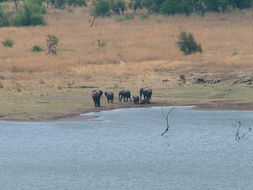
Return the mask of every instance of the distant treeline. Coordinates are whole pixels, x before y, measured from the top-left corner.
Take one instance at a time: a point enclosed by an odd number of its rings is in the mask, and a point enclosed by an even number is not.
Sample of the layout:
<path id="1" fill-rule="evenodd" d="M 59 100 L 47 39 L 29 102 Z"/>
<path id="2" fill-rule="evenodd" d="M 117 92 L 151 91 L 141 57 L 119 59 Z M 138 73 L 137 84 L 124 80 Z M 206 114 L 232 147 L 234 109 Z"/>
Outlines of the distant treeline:
<path id="1" fill-rule="evenodd" d="M 37 25 L 41 25 L 45 24 L 44 17 L 47 11 L 46 7 L 52 6 L 56 8 L 65 8 L 66 5 L 71 6 L 85 6 L 89 4 L 90 11 L 92 15 L 96 17 L 105 16 L 109 16 L 112 14 L 123 14 L 129 9 L 135 12 L 139 10 L 144 9 L 151 13 L 157 13 L 166 15 L 183 14 L 189 15 L 194 12 L 201 13 L 199 14 L 203 15 L 207 12 L 223 12 L 228 9 L 239 8 L 239 9 L 250 8 L 253 0 L 25 0 L 19 4 L 19 0 L 0 0 L 0 2 L 9 1 L 14 3 L 17 11 L 11 12 L 6 10 L 7 8 L 0 5 L 0 27 L 11 26 L 22 26 Z"/>
<path id="2" fill-rule="evenodd" d="M 240 8 L 238 9 L 250 8 L 252 4 L 252 0 L 131 0 L 130 3 L 131 7 L 136 10 L 139 9 L 145 8 L 150 12 L 155 12 L 168 15 L 173 15 L 178 13 L 181 14 L 190 14 L 193 12 L 201 12 L 199 13 L 203 14 L 206 12 L 220 12 L 224 11 L 229 8 Z"/>
<path id="3" fill-rule="evenodd" d="M 122 0 L 94 0 L 94 15 L 99 16 L 107 16 L 113 13 L 118 14 L 124 13 L 127 9 L 131 9 L 135 11 L 142 9 L 146 9 L 149 13 L 158 13 L 166 15 L 183 14 L 189 15 L 194 12 L 201 13 L 199 14 L 203 15 L 207 12 L 223 12 L 229 9 L 237 8 L 241 9 L 250 8 L 252 4 L 252 0 L 132 0 L 128 1 Z"/>

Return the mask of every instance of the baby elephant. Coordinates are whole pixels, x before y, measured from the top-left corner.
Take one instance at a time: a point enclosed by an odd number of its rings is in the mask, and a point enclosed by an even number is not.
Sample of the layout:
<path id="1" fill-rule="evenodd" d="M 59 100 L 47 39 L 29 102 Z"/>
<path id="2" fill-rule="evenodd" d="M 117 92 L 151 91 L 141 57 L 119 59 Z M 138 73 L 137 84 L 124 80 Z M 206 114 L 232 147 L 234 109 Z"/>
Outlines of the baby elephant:
<path id="1" fill-rule="evenodd" d="M 113 103 L 114 95 L 114 93 L 112 92 L 106 92 L 104 93 L 107 98 L 109 104 L 110 102 Z"/>
<path id="2" fill-rule="evenodd" d="M 133 96 L 132 99 L 133 97 L 134 104 L 139 104 L 139 96 Z"/>

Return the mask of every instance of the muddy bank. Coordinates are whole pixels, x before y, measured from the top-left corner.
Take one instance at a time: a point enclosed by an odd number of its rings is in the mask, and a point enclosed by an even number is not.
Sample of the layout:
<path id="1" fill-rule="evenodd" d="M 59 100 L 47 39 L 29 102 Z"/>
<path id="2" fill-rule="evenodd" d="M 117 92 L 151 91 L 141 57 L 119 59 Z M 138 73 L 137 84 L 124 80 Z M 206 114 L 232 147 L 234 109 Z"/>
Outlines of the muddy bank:
<path id="1" fill-rule="evenodd" d="M 75 112 L 68 113 L 66 112 L 62 112 L 62 114 L 53 114 L 50 116 L 39 115 L 35 117 L 31 117 L 19 119 L 17 119 L 14 117 L 1 117 L 0 120 L 11 121 L 39 121 L 43 122 L 50 121 L 76 121 L 77 117 L 81 114 L 100 111 L 117 109 L 124 108 L 141 108 L 145 107 L 170 106 L 196 106 L 192 109 L 205 110 L 244 110 L 246 111 L 253 110 L 253 104 L 241 103 L 237 103 L 222 101 L 202 102 L 196 102 L 184 101 L 182 102 L 151 102 L 150 104 L 142 105 L 144 104 L 122 103 L 116 103 L 100 106 L 102 107 L 89 107 L 79 110 Z M 88 116 L 86 117 L 81 118 L 84 120 L 94 119 Z M 80 118 L 77 119 L 80 120 Z"/>

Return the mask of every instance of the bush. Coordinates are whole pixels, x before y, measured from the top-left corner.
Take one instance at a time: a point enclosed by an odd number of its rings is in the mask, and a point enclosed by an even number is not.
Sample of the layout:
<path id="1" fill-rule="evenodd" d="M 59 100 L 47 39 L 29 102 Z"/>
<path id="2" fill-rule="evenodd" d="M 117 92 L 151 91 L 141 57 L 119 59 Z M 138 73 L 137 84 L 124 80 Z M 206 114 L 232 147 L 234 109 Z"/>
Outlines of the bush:
<path id="1" fill-rule="evenodd" d="M 96 16 L 100 16 L 102 17 L 111 15 L 110 14 L 110 4 L 109 2 L 105 0 L 100 0 L 102 1 L 97 1 L 94 5 L 93 15 Z"/>
<path id="2" fill-rule="evenodd" d="M 131 20 L 135 18 L 135 16 L 131 14 L 126 14 L 125 16 L 125 20 Z"/>
<path id="3" fill-rule="evenodd" d="M 47 40 L 47 45 L 48 49 L 47 54 L 56 54 L 56 49 L 58 42 L 59 41 L 57 37 L 53 35 L 48 35 L 47 38 L 46 42 Z"/>
<path id="4" fill-rule="evenodd" d="M 8 47 L 13 47 L 14 43 L 14 41 L 12 39 L 8 38 L 2 42 L 3 46 Z"/>
<path id="5" fill-rule="evenodd" d="M 147 13 L 143 13 L 140 15 L 140 19 L 144 20 L 149 18 L 149 14 Z"/>
<path id="6" fill-rule="evenodd" d="M 189 55 L 195 52 L 202 52 L 201 44 L 197 44 L 197 43 L 194 38 L 193 35 L 193 34 L 185 32 L 181 32 L 178 38 L 179 38 L 179 39 L 176 44 L 177 44 L 177 45 L 182 52 L 184 52 L 185 55 Z"/>
<path id="7" fill-rule="evenodd" d="M 111 10 L 116 14 L 124 14 L 124 13 L 126 9 L 126 4 L 125 2 L 121 0 L 117 0 L 115 1 L 113 0 L 111 4 Z"/>
<path id="8" fill-rule="evenodd" d="M 246 8 L 250 8 L 252 4 L 252 0 L 230 0 L 232 1 L 232 5 L 237 8 L 242 9 Z"/>
<path id="9" fill-rule="evenodd" d="M 40 52 L 44 50 L 39 46 L 37 45 L 34 45 L 31 50 L 33 52 Z"/>
<path id="10" fill-rule="evenodd" d="M 81 6 L 87 6 L 86 1 L 84 0 L 68 0 L 68 5 Z"/>
<path id="11" fill-rule="evenodd" d="M 67 0 L 53 0 L 54 7 L 60 9 L 64 8 L 64 7 L 67 2 Z"/>
<path id="12" fill-rule="evenodd" d="M 142 9 L 143 9 L 143 1 L 141 0 L 130 0 L 129 5 L 128 4 L 129 8 L 130 8 L 134 10 L 135 13 L 137 11 L 135 10 Z"/>
<path id="13" fill-rule="evenodd" d="M 0 4 L 0 27 L 9 26 L 9 22 L 8 15 L 4 10 L 4 9 Z"/>
<path id="14" fill-rule="evenodd" d="M 218 12 L 225 11 L 230 4 L 231 6 L 231 2 L 230 2 L 226 0 L 207 0 L 203 1 L 205 5 L 207 10 L 213 12 Z"/>
<path id="15" fill-rule="evenodd" d="M 16 17 L 14 20 L 14 25 L 19 26 L 40 25 L 44 25 L 45 23 L 43 15 L 44 14 L 46 13 L 46 7 L 38 0 L 26 0 L 22 8 L 18 10 Z"/>
<path id="16" fill-rule="evenodd" d="M 162 14 L 171 15 L 173 15 L 177 13 L 182 13 L 188 15 L 193 11 L 194 7 L 194 2 L 191 0 L 180 0 L 176 1 L 172 0 L 166 0 L 161 6 L 160 11 Z"/>
<path id="17" fill-rule="evenodd" d="M 145 7 L 149 12 L 160 12 L 161 6 L 166 0 L 143 0 L 142 4 L 144 8 Z"/>

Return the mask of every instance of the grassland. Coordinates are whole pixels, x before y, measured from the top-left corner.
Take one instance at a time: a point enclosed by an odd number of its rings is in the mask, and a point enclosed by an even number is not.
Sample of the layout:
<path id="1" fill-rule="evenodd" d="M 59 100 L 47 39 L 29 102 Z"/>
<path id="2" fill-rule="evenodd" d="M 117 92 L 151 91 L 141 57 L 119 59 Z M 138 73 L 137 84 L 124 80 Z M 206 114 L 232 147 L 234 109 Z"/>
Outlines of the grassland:
<path id="1" fill-rule="evenodd" d="M 244 82 L 253 78 L 253 10 L 240 11 L 236 10 L 225 14 L 208 14 L 203 18 L 197 15 L 187 17 L 183 16 L 166 17 L 159 15 L 151 15 L 146 19 L 141 18 L 141 13 L 129 20 L 118 16 L 97 19 L 93 28 L 89 26 L 90 15 L 87 8 L 68 8 L 61 10 L 50 8 L 46 17 L 47 25 L 34 27 L 9 27 L 0 29 L 0 41 L 10 38 L 16 42 L 12 48 L 0 47 L 0 112 L 1 119 L 18 120 L 47 120 L 94 110 L 133 106 L 133 104 L 119 103 L 108 105 L 104 96 L 102 100 L 102 107 L 94 109 L 90 94 L 95 89 L 109 90 L 116 93 L 122 89 L 129 89 L 133 94 L 137 94 L 140 87 L 147 86 L 153 89 L 152 105 L 197 105 L 201 108 L 226 109 L 253 109 L 253 89 L 250 82 Z M 177 37 L 181 31 L 192 32 L 196 40 L 202 44 L 203 52 L 188 56 L 183 55 L 176 46 Z M 58 52 L 56 56 L 48 55 L 44 52 L 32 52 L 31 48 L 36 44 L 46 49 L 46 38 L 48 34 L 56 35 L 59 39 Z M 212 84 L 194 84 L 195 78 L 203 78 L 207 80 L 215 80 L 222 77 L 222 82 Z M 185 83 L 179 79 L 179 74 L 184 74 L 186 78 Z M 102 42 L 103 46 L 98 46 L 98 39 Z"/>

